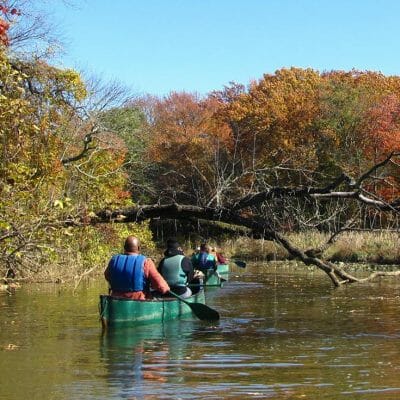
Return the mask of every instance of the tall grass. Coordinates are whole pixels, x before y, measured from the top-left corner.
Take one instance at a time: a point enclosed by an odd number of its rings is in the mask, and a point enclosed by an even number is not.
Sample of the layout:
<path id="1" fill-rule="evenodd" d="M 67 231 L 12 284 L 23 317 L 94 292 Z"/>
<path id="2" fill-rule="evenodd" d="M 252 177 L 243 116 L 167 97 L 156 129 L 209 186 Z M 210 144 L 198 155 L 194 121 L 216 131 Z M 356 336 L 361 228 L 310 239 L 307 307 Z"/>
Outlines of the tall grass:
<path id="1" fill-rule="evenodd" d="M 340 235 L 336 242 L 329 246 L 323 254 L 324 258 L 333 261 L 373 263 L 384 264 L 400 264 L 400 254 L 399 233 L 383 231 L 377 232 L 346 232 Z M 291 258 L 286 250 L 279 245 L 273 242 L 264 240 L 256 240 L 249 238 L 240 238 L 235 240 L 227 240 L 219 244 L 219 247 L 223 249 L 228 256 L 257 261 L 283 260 Z M 286 235 L 293 244 L 303 250 L 321 248 L 329 238 L 330 235 L 315 231 L 309 231 L 298 233 L 290 233 Z"/>

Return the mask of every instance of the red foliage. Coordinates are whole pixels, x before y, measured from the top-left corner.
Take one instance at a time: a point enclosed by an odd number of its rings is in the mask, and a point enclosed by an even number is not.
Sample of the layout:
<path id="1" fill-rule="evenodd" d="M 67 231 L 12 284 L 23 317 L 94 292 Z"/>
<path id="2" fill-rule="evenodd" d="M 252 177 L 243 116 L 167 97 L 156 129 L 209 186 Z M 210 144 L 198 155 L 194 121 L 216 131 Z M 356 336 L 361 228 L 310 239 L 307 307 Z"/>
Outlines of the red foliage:
<path id="1" fill-rule="evenodd" d="M 9 45 L 9 41 L 8 32 L 10 27 L 10 23 L 11 17 L 20 16 L 21 14 L 20 10 L 13 8 L 8 7 L 8 0 L 0 0 L 0 44 L 7 46 Z"/>
<path id="2" fill-rule="evenodd" d="M 400 152 L 400 99 L 395 95 L 389 95 L 382 99 L 382 101 L 374 106 L 369 110 L 369 114 L 366 119 L 366 134 L 369 139 L 367 150 L 369 158 L 374 158 L 374 162 L 380 161 L 387 156 L 387 154 L 393 151 Z"/>
<path id="3" fill-rule="evenodd" d="M 9 24 L 9 23 L 4 20 L 5 19 L 0 18 L 0 43 L 7 46 L 9 43 L 8 37 L 7 33 L 10 25 Z"/>
<path id="4" fill-rule="evenodd" d="M 368 192 L 373 193 L 378 196 L 380 199 L 389 203 L 399 198 L 399 182 L 397 177 L 391 176 L 386 176 L 378 182 L 374 182 L 365 186 L 364 189 Z"/>

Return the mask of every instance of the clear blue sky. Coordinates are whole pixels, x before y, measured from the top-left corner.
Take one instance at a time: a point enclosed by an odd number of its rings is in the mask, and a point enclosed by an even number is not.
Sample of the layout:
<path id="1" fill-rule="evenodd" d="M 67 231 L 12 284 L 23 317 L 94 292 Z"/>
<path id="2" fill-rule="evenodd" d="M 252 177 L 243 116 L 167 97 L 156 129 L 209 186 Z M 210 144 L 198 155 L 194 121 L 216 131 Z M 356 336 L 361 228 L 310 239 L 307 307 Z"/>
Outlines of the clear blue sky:
<path id="1" fill-rule="evenodd" d="M 271 73 L 283 67 L 311 67 L 320 71 L 336 69 L 346 70 L 353 69 L 380 71 L 387 75 L 400 75 L 400 0 L 114 0 L 75 0 L 75 7 L 67 7 L 61 2 L 51 4 L 55 11 L 55 16 L 67 41 L 66 54 L 62 60 L 62 66 L 88 70 L 107 79 L 116 79 L 131 87 L 138 93 L 148 93 L 159 95 L 182 90 L 204 94 L 212 90 L 218 90 L 231 81 L 248 84 L 250 80 L 261 78 L 263 73 Z"/>

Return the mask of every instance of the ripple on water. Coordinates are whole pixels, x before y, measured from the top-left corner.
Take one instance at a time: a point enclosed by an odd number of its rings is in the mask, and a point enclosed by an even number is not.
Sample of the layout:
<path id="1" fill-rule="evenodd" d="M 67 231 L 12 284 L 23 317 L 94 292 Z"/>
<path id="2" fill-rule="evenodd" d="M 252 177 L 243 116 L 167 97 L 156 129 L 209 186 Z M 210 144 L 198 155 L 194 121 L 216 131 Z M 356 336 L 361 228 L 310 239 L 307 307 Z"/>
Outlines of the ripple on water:
<path id="1" fill-rule="evenodd" d="M 396 399 L 400 399 L 400 387 L 383 387 L 385 388 L 381 388 L 361 389 L 355 389 L 351 391 L 344 391 L 340 393 L 348 395 L 357 394 L 375 394 L 398 393 L 398 397 L 396 397 Z"/>
<path id="2" fill-rule="evenodd" d="M 150 399 L 251 399 L 336 399 L 379 400 L 400 398 L 398 375 L 400 368 L 398 339 L 400 335 L 398 284 L 395 291 L 381 284 L 342 290 L 332 290 L 325 279 L 316 275 L 299 276 L 276 272 L 272 275 L 266 272 L 235 278 L 221 289 L 207 292 L 207 304 L 221 313 L 221 321 L 211 324 L 194 320 L 116 332 L 102 337 L 97 314 L 98 290 L 73 295 L 57 291 L 49 293 L 24 293 L 23 289 L 13 297 L 0 297 L 1 324 L 0 344 L 8 345 L 11 341 L 20 347 L 14 351 L 2 351 L 0 359 L 3 381 L 0 394 L 9 399 L 20 399 L 30 393 L 29 400 L 39 400 L 48 398 L 89 400 Z"/>

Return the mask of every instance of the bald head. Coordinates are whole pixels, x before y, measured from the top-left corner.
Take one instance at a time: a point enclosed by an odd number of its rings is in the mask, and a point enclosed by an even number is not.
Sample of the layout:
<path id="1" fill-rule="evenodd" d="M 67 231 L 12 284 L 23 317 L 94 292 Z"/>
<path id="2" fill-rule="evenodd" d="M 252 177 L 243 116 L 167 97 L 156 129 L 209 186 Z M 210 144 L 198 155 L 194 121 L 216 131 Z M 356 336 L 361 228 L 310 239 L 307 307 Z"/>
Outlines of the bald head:
<path id="1" fill-rule="evenodd" d="M 132 236 L 128 236 L 125 241 L 124 248 L 125 252 L 130 253 L 138 253 L 140 250 L 140 240 L 136 237 Z"/>

